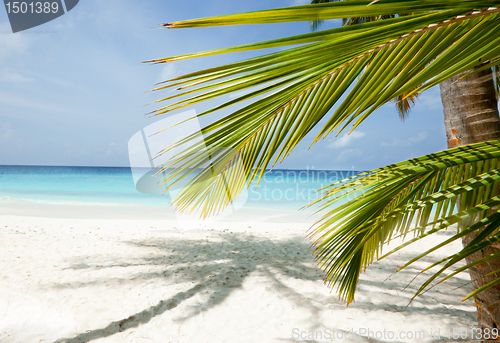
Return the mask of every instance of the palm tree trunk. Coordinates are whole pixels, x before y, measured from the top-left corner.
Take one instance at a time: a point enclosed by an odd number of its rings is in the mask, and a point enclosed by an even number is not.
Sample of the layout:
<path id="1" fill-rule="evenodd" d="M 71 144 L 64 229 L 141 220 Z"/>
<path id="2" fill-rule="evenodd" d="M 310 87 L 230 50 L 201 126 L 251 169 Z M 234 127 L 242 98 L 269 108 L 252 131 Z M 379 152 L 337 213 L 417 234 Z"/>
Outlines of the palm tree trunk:
<path id="1" fill-rule="evenodd" d="M 450 148 L 462 145 L 500 139 L 500 119 L 491 68 L 461 79 L 459 78 L 468 72 L 454 77 L 440 84 L 448 146 Z M 478 294 L 475 298 L 479 326 L 484 329 L 500 328 L 500 286 L 496 286 Z M 500 277 L 499 273 L 486 278 L 487 273 L 500 269 L 500 259 L 495 259 L 488 262 L 469 269 L 473 289 L 475 290 L 489 282 Z M 500 245 L 489 247 L 476 253 L 467 259 L 468 264 L 496 252 L 500 251 Z M 467 244 L 476 236 L 471 234 L 463 239 L 463 245 Z"/>

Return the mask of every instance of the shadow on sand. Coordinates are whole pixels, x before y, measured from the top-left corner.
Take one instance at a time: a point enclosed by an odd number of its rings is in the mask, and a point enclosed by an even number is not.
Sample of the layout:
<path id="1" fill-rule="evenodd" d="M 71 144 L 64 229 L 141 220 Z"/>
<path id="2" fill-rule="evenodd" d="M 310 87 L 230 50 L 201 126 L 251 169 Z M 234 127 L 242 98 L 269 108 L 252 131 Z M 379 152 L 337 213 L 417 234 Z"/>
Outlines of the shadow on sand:
<path id="1" fill-rule="evenodd" d="M 251 274 L 266 278 L 272 290 L 289 299 L 305 310 L 310 311 L 312 321 L 322 309 L 324 304 L 332 304 L 339 307 L 340 312 L 345 307 L 335 293 L 328 295 L 321 295 L 315 299 L 308 298 L 285 284 L 280 278 L 284 276 L 301 280 L 317 282 L 322 280 L 323 275 L 310 256 L 309 242 L 299 236 L 283 240 L 273 240 L 250 234 L 226 233 L 216 232 L 199 235 L 178 235 L 167 237 L 155 237 L 139 242 L 130 241 L 126 243 L 146 249 L 151 249 L 160 257 L 141 258 L 135 263 L 119 263 L 99 264 L 99 268 L 124 268 L 146 266 L 159 266 L 163 271 L 141 273 L 130 279 L 106 279 L 106 283 L 135 283 L 158 278 L 162 278 L 176 284 L 192 283 L 193 286 L 159 302 L 155 305 L 122 319 L 117 320 L 104 327 L 87 331 L 71 338 L 60 338 L 52 343 L 82 343 L 110 336 L 147 323 L 155 317 L 175 308 L 198 293 L 208 291 L 211 295 L 205 302 L 192 307 L 181 321 L 191 318 L 223 302 L 236 289 L 240 288 L 247 277 Z M 378 309 L 410 315 L 415 312 L 431 315 L 437 313 L 435 298 L 439 297 L 440 314 L 447 307 L 447 315 L 452 319 L 475 315 L 454 307 L 469 289 L 457 288 L 464 284 L 464 280 L 452 280 L 447 283 L 446 292 L 440 289 L 438 293 L 424 295 L 418 299 L 420 304 L 433 303 L 429 308 L 408 306 L 409 300 L 419 286 L 418 282 L 402 291 L 415 274 L 415 270 L 403 270 L 390 280 L 382 281 L 397 269 L 397 265 L 411 257 L 400 253 L 397 259 L 378 261 L 370 276 L 360 281 L 358 289 L 363 290 L 375 286 L 380 294 L 400 291 L 398 297 L 403 300 L 397 305 L 379 302 L 357 301 L 350 307 Z M 79 283 L 77 287 L 91 287 L 105 282 L 98 279 L 85 283 Z M 94 266 L 74 263 L 70 268 L 74 269 L 93 268 Z M 72 284 L 58 284 L 53 287 L 76 287 Z M 365 342 L 382 342 L 375 340 L 368 340 Z M 319 322 L 312 326 L 321 327 Z"/>

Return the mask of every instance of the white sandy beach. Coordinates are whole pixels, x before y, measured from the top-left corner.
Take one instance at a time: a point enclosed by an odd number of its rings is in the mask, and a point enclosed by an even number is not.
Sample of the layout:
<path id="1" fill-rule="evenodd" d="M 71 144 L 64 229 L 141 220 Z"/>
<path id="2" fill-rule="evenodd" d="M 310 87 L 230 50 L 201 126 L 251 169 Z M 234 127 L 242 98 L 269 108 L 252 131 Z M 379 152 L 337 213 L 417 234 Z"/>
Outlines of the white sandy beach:
<path id="1" fill-rule="evenodd" d="M 322 275 L 311 258 L 310 242 L 303 238 L 309 226 L 307 222 L 286 223 L 246 220 L 207 223 L 191 222 L 180 223 L 170 220 L 131 220 L 52 218 L 0 215 L 0 343 L 63 342 L 278 342 L 427 342 L 446 341 L 447 328 L 472 329 L 477 322 L 472 300 L 461 304 L 461 300 L 470 290 L 468 286 L 457 288 L 467 283 L 468 275 L 464 274 L 426 293 L 407 306 L 421 279 L 403 290 L 414 275 L 415 268 L 392 274 L 401 263 L 425 248 L 425 243 L 405 250 L 391 258 L 375 263 L 362 277 L 355 303 L 348 307 L 322 283 Z M 348 335 L 351 330 L 362 334 L 368 330 L 379 336 L 370 338 Z M 417 332 L 425 332 L 425 337 L 416 338 Z M 436 330 L 440 330 L 441 339 L 435 337 Z M 328 336 L 335 329 L 335 340 Z"/>

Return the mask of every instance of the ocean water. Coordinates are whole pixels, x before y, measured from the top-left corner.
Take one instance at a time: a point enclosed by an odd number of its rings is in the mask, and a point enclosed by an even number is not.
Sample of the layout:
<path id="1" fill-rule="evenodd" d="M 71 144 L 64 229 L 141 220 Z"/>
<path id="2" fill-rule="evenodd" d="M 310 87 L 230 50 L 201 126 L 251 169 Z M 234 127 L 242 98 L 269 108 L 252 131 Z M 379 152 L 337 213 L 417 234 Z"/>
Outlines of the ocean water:
<path id="1" fill-rule="evenodd" d="M 127 205 L 171 207 L 170 194 L 145 194 L 138 191 L 130 168 L 122 167 L 82 167 L 38 166 L 0 166 L 0 204 L 14 201 L 30 203 L 57 204 Z M 317 190 L 339 180 L 358 174 L 360 171 L 288 170 L 274 170 L 266 172 L 257 188 L 255 181 L 247 192 L 242 206 L 248 208 L 278 208 L 299 209 L 318 197 Z"/>

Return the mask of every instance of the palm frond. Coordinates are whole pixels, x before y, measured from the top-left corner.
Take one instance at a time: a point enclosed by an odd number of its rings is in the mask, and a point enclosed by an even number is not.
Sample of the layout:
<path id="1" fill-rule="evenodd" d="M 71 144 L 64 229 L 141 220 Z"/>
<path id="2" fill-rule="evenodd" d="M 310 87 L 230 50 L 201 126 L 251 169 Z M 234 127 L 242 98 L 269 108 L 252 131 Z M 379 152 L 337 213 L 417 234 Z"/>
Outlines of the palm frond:
<path id="1" fill-rule="evenodd" d="M 342 18 L 342 26 L 358 24 L 392 18 L 396 17 L 398 15 L 393 14 L 389 15 L 376 16 L 366 17 L 362 17 Z M 333 2 L 344 1 L 345 0 L 311 0 L 310 4 L 314 4 L 327 3 Z M 311 21 L 311 30 L 316 31 L 323 22 L 324 21 Z"/>
<path id="2" fill-rule="evenodd" d="M 394 238 L 414 233 L 415 237 L 380 258 L 382 258 L 454 224 L 458 224 L 459 229 L 457 234 L 409 261 L 404 268 L 441 247 L 472 232 L 480 232 L 476 238 L 460 252 L 435 263 L 428 268 L 444 263 L 443 267 L 421 286 L 415 296 L 419 294 L 435 279 L 453 265 L 487 245 L 494 244 L 499 238 L 500 215 L 496 209 L 500 204 L 497 192 L 500 182 L 500 141 L 491 141 L 452 149 L 410 160 L 368 172 L 334 184 L 322 190 L 323 196 L 310 205 L 320 204 L 318 211 L 325 213 L 322 218 L 313 228 L 310 236 L 314 238 L 315 258 L 326 273 L 326 281 L 332 286 L 338 287 L 340 296 L 349 302 L 353 301 L 360 272 L 381 255 L 383 246 Z M 354 199 L 336 206 L 340 201 L 354 195 L 359 195 Z M 458 198 L 460 203 L 459 210 L 454 209 Z M 414 220 L 416 227 L 411 229 Z"/>
<path id="3" fill-rule="evenodd" d="M 318 20 L 358 16 L 380 16 L 398 13 L 420 13 L 269 41 L 148 61 L 160 63 L 231 52 L 299 45 L 280 51 L 234 63 L 185 75 L 161 84 L 156 90 L 176 87 L 180 92 L 157 102 L 175 101 L 151 112 L 155 115 L 164 114 L 208 100 L 243 91 L 247 93 L 200 114 L 204 116 L 254 98 L 258 99 L 202 129 L 207 149 L 215 150 L 226 147 L 233 157 L 224 160 L 229 167 L 235 157 L 241 159 L 247 183 L 261 176 L 267 166 L 282 161 L 306 135 L 327 116 L 326 124 L 322 127 L 312 143 L 333 132 L 339 133 L 351 124 L 354 129 L 380 106 L 395 99 L 410 99 L 416 94 L 476 65 L 478 60 L 493 60 L 500 57 L 500 16 L 499 1 L 404 1 L 384 0 L 367 7 L 370 1 L 348 1 L 311 5 L 186 21 L 168 24 L 173 27 L 194 27 L 303 20 Z M 202 166 L 205 153 L 201 144 L 194 144 L 165 165 L 165 169 L 183 163 L 184 167 L 166 175 L 165 184 L 171 186 Z M 187 191 L 174 201 L 181 202 L 194 201 L 194 195 Z M 165 151 L 189 142 L 196 137 L 187 137 Z M 221 202 L 211 197 L 203 197 L 207 201 Z M 337 109 L 330 115 L 329 110 L 337 104 Z M 203 212 L 201 216 L 207 216 L 215 212 Z"/>
<path id="4" fill-rule="evenodd" d="M 314 21 L 360 17 L 374 17 L 386 15 L 392 15 L 400 13 L 412 13 L 419 12 L 452 10 L 457 9 L 466 11 L 477 10 L 499 6 L 498 1 L 454 0 L 448 1 L 408 0 L 404 1 L 390 0 L 386 0 L 375 2 L 371 0 L 349 0 L 351 1 L 332 2 L 282 8 L 218 16 L 180 21 L 163 24 L 163 27 L 172 28 L 185 28 L 256 24 L 281 23 L 285 22 Z"/>
<path id="5" fill-rule="evenodd" d="M 418 93 L 413 90 L 410 91 L 404 94 L 400 95 L 394 100 L 396 107 L 397 112 L 401 120 L 403 120 L 407 119 L 412 107 L 415 103 L 418 97 L 419 93 Z"/>
<path id="6" fill-rule="evenodd" d="M 405 120 L 408 116 L 418 96 L 418 93 L 411 93 L 409 92 L 399 96 L 394 100 L 396 107 L 397 112 L 401 120 Z M 342 26 L 346 26 L 375 21 L 387 19 L 395 17 L 399 15 L 392 14 L 394 15 L 388 15 L 373 17 L 360 17 L 346 18 L 342 19 Z M 324 21 L 312 21 L 311 24 L 311 30 L 315 32 Z M 327 3 L 332 2 L 345 1 L 343 0 L 311 0 L 311 4 Z"/>

